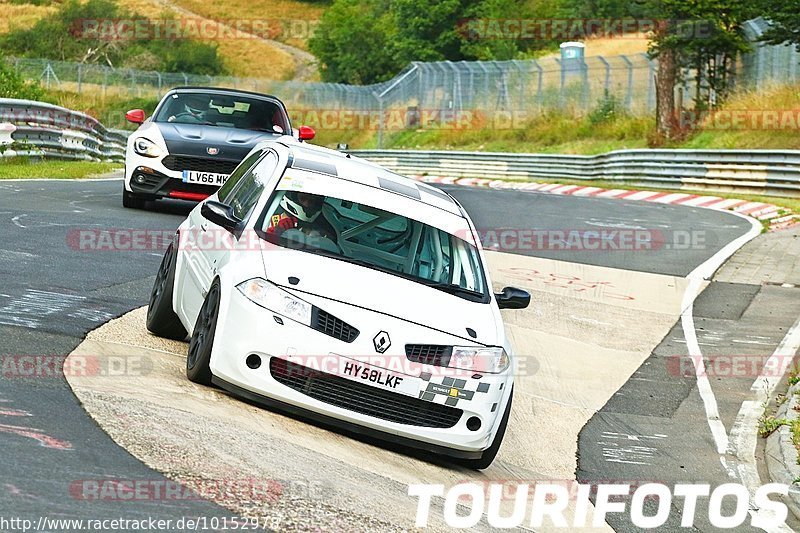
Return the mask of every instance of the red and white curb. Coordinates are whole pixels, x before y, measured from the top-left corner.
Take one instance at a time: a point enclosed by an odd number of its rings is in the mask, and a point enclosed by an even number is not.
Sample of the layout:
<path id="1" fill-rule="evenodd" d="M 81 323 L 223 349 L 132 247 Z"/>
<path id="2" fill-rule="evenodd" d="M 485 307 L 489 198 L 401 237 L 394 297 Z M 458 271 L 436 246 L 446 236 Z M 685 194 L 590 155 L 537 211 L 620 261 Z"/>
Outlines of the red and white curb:
<path id="1" fill-rule="evenodd" d="M 426 175 L 414 177 L 419 180 L 430 183 L 452 184 L 464 186 L 500 189 L 509 189 L 562 195 L 622 199 L 705 208 L 721 211 L 731 211 L 763 221 L 768 221 L 770 231 L 791 227 L 800 223 L 800 215 L 789 213 L 787 209 L 772 204 L 735 199 L 725 199 L 719 197 L 684 193 L 628 190 L 624 189 L 606 189 L 595 187 L 552 183 L 519 182 L 474 178 L 458 178 Z"/>

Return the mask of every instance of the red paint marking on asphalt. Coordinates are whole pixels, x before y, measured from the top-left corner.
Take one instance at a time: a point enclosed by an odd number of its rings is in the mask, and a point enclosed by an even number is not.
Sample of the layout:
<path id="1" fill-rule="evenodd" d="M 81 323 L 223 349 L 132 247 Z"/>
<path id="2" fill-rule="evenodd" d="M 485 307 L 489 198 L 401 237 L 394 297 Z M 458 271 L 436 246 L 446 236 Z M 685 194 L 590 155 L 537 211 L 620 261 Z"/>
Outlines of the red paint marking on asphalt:
<path id="1" fill-rule="evenodd" d="M 0 424 L 0 432 L 8 433 L 33 439 L 39 442 L 41 446 L 49 448 L 65 450 L 72 449 L 72 444 L 66 441 L 60 440 L 50 436 L 36 429 L 25 427 L 2 424 Z"/>

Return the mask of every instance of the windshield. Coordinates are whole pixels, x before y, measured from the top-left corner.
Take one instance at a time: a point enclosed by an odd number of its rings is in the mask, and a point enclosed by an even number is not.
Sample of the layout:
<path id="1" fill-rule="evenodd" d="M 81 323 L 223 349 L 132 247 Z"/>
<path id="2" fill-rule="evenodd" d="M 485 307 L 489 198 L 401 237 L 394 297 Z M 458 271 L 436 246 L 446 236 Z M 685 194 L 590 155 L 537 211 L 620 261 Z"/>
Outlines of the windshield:
<path id="1" fill-rule="evenodd" d="M 196 124 L 261 131 L 283 134 L 290 133 L 288 121 L 284 112 L 280 105 L 274 102 L 238 95 L 226 95 L 196 92 L 198 93 L 174 93 L 161 106 L 154 118 L 154 122 L 165 122 L 179 124 Z"/>
<path id="2" fill-rule="evenodd" d="M 401 215 L 343 199 L 297 191 L 276 190 L 267 206 L 260 233 L 269 241 L 277 245 L 332 257 L 400 276 L 473 301 L 488 301 L 486 285 L 477 248 L 466 241 L 442 230 Z"/>

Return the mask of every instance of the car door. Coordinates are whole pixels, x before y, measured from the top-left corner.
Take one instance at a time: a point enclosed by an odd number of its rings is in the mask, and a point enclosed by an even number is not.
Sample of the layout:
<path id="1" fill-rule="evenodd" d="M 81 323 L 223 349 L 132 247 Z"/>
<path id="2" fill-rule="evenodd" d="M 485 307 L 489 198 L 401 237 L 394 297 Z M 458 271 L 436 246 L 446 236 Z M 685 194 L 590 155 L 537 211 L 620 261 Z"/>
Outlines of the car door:
<path id="1" fill-rule="evenodd" d="M 181 274 L 176 280 L 176 292 L 178 299 L 179 312 L 189 324 L 193 325 L 211 281 L 209 274 L 210 266 L 222 251 L 218 249 L 226 243 L 232 241 L 227 231 L 216 225 L 210 229 L 211 223 L 202 216 L 199 205 L 189 215 L 182 231 L 179 249 L 181 265 Z M 250 154 L 234 171 L 226 182 L 211 199 L 226 203 L 255 166 L 266 154 L 266 150 L 259 150 Z"/>

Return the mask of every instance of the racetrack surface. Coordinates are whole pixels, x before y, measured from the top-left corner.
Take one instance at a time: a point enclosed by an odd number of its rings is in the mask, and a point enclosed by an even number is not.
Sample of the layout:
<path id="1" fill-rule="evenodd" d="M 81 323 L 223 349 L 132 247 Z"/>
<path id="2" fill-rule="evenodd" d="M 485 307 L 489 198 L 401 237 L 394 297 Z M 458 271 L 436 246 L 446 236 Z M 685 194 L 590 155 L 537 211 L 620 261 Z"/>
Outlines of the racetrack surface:
<path id="1" fill-rule="evenodd" d="M 0 292 L 0 330 L 5 340 L 1 356 L 67 355 L 90 329 L 146 302 L 162 250 L 100 252 L 75 248 L 75 230 L 120 228 L 173 231 L 191 207 L 183 204 L 165 202 L 149 212 L 125 210 L 120 206 L 120 181 L 88 182 L 0 182 L 0 213 L 3 238 L 0 247 L 0 268 L 5 282 Z M 38 517 L 45 510 L 67 517 L 110 515 L 173 517 L 222 514 L 224 509 L 202 501 L 167 505 L 163 502 L 85 502 L 70 496 L 69 487 L 74 481 L 102 478 L 135 479 L 164 479 L 122 450 L 86 416 L 62 377 L 25 379 L 3 375 L 0 381 L 0 409 L 23 411 L 31 416 L 0 416 L 0 425 L 13 426 L 0 432 L 3 453 L 0 462 L 0 506 L 8 515 Z M 585 252 L 526 249 L 507 250 L 525 255 L 682 277 L 751 227 L 747 221 L 724 213 L 675 206 L 515 192 L 445 187 L 463 203 L 479 229 L 530 228 L 560 229 L 623 228 L 661 231 L 665 234 L 691 235 L 698 230 L 705 231 L 704 245 L 688 249 L 665 248 L 632 252 Z M 30 438 L 31 428 L 50 438 Z M 593 453 L 587 444 L 587 458 Z"/>

